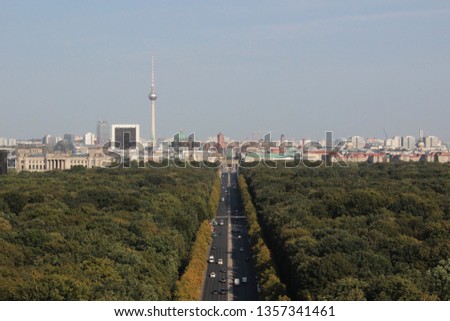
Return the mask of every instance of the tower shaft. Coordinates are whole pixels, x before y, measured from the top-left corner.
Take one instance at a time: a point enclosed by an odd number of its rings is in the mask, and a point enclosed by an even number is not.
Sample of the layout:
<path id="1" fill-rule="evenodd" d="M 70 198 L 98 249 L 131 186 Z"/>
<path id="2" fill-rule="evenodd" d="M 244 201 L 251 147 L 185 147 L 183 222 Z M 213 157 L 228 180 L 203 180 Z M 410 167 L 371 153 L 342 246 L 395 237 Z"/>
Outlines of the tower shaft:
<path id="1" fill-rule="evenodd" d="M 155 110 L 155 102 L 157 98 L 155 91 L 155 87 L 154 68 L 154 58 L 152 55 L 152 76 L 151 91 L 149 95 L 149 98 L 151 102 L 151 128 L 152 140 L 154 148 L 156 147 L 156 139 Z"/>
<path id="2" fill-rule="evenodd" d="M 152 119 L 151 123 L 152 127 L 152 140 L 154 148 L 156 147 L 156 136 L 155 119 L 155 100 L 152 100 L 151 103 L 151 115 Z"/>

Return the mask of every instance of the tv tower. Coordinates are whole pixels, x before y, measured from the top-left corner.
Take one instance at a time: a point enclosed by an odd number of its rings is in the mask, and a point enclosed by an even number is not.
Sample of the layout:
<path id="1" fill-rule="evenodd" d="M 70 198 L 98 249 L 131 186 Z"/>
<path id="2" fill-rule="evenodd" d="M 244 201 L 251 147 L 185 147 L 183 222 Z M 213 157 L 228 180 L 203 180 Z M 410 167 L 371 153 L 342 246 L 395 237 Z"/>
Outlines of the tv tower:
<path id="1" fill-rule="evenodd" d="M 154 58 L 152 55 L 152 76 L 151 87 L 151 91 L 149 95 L 149 98 L 151 102 L 151 116 L 152 120 L 151 125 L 152 136 L 153 148 L 156 148 L 156 138 L 155 117 L 155 102 L 157 98 L 155 91 L 154 67 Z"/>

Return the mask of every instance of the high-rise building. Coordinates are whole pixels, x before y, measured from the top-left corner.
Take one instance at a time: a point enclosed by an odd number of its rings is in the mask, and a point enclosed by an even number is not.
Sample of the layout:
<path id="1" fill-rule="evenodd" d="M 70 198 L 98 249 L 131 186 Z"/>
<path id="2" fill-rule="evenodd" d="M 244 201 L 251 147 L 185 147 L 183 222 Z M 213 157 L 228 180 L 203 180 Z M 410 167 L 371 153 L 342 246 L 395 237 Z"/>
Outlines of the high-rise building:
<path id="1" fill-rule="evenodd" d="M 71 134 L 64 134 L 64 140 L 68 142 L 70 144 L 75 145 L 75 135 Z"/>
<path id="2" fill-rule="evenodd" d="M 433 148 L 437 148 L 441 147 L 441 142 L 439 138 L 435 136 L 427 136 L 426 138 L 425 136 L 424 143 L 426 148 L 429 149 Z"/>
<path id="3" fill-rule="evenodd" d="M 104 144 L 108 143 L 111 137 L 110 128 L 108 122 L 104 121 L 98 121 L 97 124 L 97 145 L 100 146 L 104 146 Z"/>
<path id="4" fill-rule="evenodd" d="M 96 138 L 94 134 L 89 132 L 84 135 L 84 145 L 86 146 L 90 146 L 95 145 Z"/>
<path id="5" fill-rule="evenodd" d="M 392 149 L 393 147 L 392 148 L 393 144 L 393 139 L 391 138 L 386 138 L 386 140 L 384 142 L 384 147 L 388 149 Z"/>
<path id="6" fill-rule="evenodd" d="M 406 136 L 402 137 L 402 142 L 401 144 L 403 149 L 409 150 L 413 150 L 416 146 L 416 140 L 414 136 Z"/>
<path id="7" fill-rule="evenodd" d="M 8 162 L 7 155 L 8 157 L 8 151 L 6 150 L 0 150 L 0 175 L 5 174 L 7 174 Z"/>
<path id="8" fill-rule="evenodd" d="M 49 139 L 50 141 L 51 136 L 52 135 L 49 134 L 45 135 L 42 139 L 42 144 L 48 145 L 49 143 Z"/>
<path id="9" fill-rule="evenodd" d="M 46 145 L 51 148 L 55 146 L 58 142 L 62 141 L 63 139 L 62 137 L 54 136 L 50 136 L 52 135 L 48 134 L 44 136 L 42 140 L 42 144 Z"/>
<path id="10" fill-rule="evenodd" d="M 351 137 L 351 141 L 353 148 L 354 149 L 355 149 L 359 150 L 364 149 L 366 143 L 364 138 L 360 136 L 353 136 Z"/>
<path id="11" fill-rule="evenodd" d="M 125 125 L 121 124 L 113 124 L 112 127 L 112 142 L 113 146 L 116 145 L 116 148 L 127 150 L 131 148 L 136 148 L 138 143 L 140 142 L 140 126 L 136 124 L 129 124 Z"/>
<path id="12" fill-rule="evenodd" d="M 402 145 L 402 140 L 400 136 L 394 136 L 392 139 L 392 148 L 395 149 L 400 149 Z"/>
<path id="13" fill-rule="evenodd" d="M 152 76 L 151 87 L 151 91 L 149 95 L 149 98 L 151 102 L 151 118 L 152 118 L 151 122 L 152 138 L 153 146 L 156 146 L 156 141 L 155 114 L 155 102 L 157 98 L 155 91 L 154 67 L 154 57 L 152 57 Z"/>
<path id="14" fill-rule="evenodd" d="M 384 144 L 385 148 L 390 149 L 400 149 L 402 146 L 402 138 L 399 136 L 395 136 L 392 138 L 388 138 L 386 139 Z"/>
<path id="15" fill-rule="evenodd" d="M 173 147 L 175 152 L 180 152 L 183 148 L 187 149 L 189 146 L 189 136 L 181 130 L 179 132 L 174 135 L 173 140 L 172 147 Z"/>

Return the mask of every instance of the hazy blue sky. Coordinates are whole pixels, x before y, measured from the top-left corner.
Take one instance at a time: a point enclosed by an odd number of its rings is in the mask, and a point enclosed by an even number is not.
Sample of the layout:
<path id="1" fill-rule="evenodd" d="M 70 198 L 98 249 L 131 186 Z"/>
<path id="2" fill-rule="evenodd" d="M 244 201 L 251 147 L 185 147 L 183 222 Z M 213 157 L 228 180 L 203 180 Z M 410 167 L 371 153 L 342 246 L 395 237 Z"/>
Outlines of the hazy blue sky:
<path id="1" fill-rule="evenodd" d="M 0 1 L 0 137 L 29 138 L 52 134 L 95 132 L 97 120 L 105 120 L 115 123 L 140 123 L 143 137 L 150 137 L 150 103 L 148 96 L 151 80 L 151 55 L 156 56 L 157 136 L 170 136 L 178 130 L 195 131 L 200 139 L 214 135 L 219 131 L 238 139 L 250 138 L 253 132 L 271 130 L 277 138 L 282 132 L 289 138 L 321 138 L 325 130 L 333 130 L 336 136 L 362 135 L 368 137 L 384 137 L 383 127 L 389 136 L 417 134 L 420 127 L 428 134 L 439 136 L 446 141 L 450 139 L 450 1 L 390 0 L 230 1 L 110 1 L 34 1 Z"/>

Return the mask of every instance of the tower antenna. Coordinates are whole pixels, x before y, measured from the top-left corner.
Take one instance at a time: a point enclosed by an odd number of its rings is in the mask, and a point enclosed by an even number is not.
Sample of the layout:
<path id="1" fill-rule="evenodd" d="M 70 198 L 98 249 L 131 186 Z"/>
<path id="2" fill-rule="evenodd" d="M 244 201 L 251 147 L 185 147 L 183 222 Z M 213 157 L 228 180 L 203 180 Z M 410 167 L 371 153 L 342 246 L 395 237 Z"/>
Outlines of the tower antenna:
<path id="1" fill-rule="evenodd" d="M 154 88 L 155 83 L 154 72 L 154 56 L 152 56 L 152 80 L 151 85 L 153 90 Z"/>

